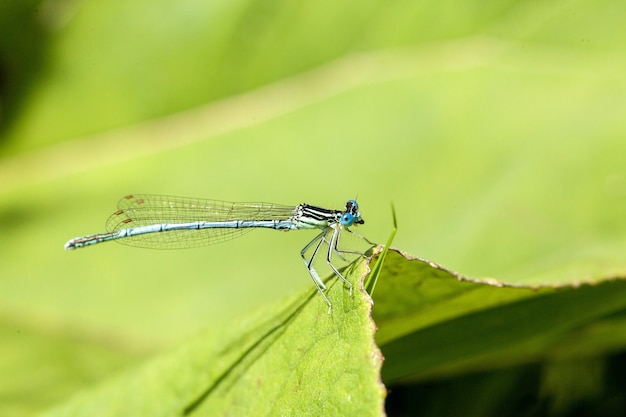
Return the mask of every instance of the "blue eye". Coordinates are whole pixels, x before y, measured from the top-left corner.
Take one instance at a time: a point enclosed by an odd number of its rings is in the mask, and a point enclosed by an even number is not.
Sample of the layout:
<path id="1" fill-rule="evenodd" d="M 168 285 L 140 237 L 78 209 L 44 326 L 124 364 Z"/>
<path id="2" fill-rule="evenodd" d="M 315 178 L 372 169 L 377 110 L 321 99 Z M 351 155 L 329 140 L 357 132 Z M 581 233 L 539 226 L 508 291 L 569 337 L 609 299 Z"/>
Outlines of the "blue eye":
<path id="1" fill-rule="evenodd" d="M 346 213 L 342 214 L 340 221 L 342 225 L 347 227 L 353 225 L 353 224 L 355 220 L 354 216 L 350 213 Z"/>

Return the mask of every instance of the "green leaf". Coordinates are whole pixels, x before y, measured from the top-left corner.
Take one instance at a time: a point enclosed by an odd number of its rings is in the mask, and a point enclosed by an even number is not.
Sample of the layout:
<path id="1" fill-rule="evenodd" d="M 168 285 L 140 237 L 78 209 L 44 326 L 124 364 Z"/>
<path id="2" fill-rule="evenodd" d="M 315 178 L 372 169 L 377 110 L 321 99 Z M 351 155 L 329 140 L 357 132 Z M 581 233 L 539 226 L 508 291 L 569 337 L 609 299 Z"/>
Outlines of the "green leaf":
<path id="1" fill-rule="evenodd" d="M 603 353 L 626 346 L 626 338 L 617 333 L 609 345 L 606 340 L 586 337 L 574 345 L 566 343 L 581 332 L 587 332 L 601 321 L 626 310 L 626 282 L 609 277 L 595 285 L 556 286 L 547 284 L 534 287 L 508 284 L 494 280 L 469 279 L 431 262 L 392 251 L 385 266 L 385 279 L 380 282 L 375 298 L 374 318 L 379 328 L 377 339 L 386 359 L 382 377 L 385 382 L 423 379 L 491 369 L 550 358 L 567 354 L 571 357 Z"/>
<path id="2" fill-rule="evenodd" d="M 330 315 L 323 299 L 309 289 L 288 300 L 226 326 L 218 326 L 185 343 L 173 351 L 153 359 L 137 369 L 133 369 L 97 388 L 83 392 L 67 403 L 43 415 L 48 416 L 91 416 L 96 409 L 101 416 L 166 416 L 177 415 L 210 416 L 223 414 L 264 416 L 285 415 L 319 416 L 342 415 L 381 416 L 385 391 L 379 379 L 382 357 L 373 340 L 374 325 L 370 318 L 371 300 L 364 290 L 356 291 L 353 296 L 333 278 L 327 295 L 333 305 Z M 367 269 L 365 261 L 360 261 L 345 275 L 357 287 Z"/>
<path id="3" fill-rule="evenodd" d="M 492 375 L 493 387 L 485 387 L 473 397 L 462 396 L 455 400 L 457 406 L 448 405 L 450 399 L 432 397 L 421 402 L 420 414 L 428 415 L 430 409 L 463 410 L 469 415 L 490 415 L 519 412 L 514 391 L 528 389 L 528 372 L 510 371 L 531 364 L 543 364 L 544 376 L 536 383 L 542 386 L 543 399 L 548 399 L 552 411 L 562 413 L 581 402 L 611 396 L 609 376 L 603 371 L 608 355 L 626 349 L 626 275 L 613 275 L 611 266 L 595 267 L 596 273 L 583 283 L 557 273 L 539 275 L 544 279 L 550 277 L 555 284 L 548 281 L 535 285 L 511 284 L 493 279 L 474 279 L 465 277 L 434 263 L 391 250 L 387 258 L 375 297 L 374 317 L 379 329 L 376 339 L 385 358 L 381 379 L 395 389 L 417 383 L 432 384 L 425 390 L 433 390 L 433 381 L 446 380 L 448 385 L 442 385 L 441 390 L 449 394 L 455 382 L 454 396 L 473 388 L 481 383 L 479 378 L 464 380 L 468 374 Z M 510 387 L 505 393 L 509 398 L 508 403 L 485 394 L 490 390 L 503 388 L 502 376 Z M 582 375 L 593 374 L 593 382 L 571 377 L 577 372 Z M 529 396 L 519 402 L 528 406 Z M 468 397 L 475 400 L 465 405 Z M 537 405 L 543 400 L 535 398 Z M 471 407 L 476 413 L 468 413 Z M 562 284 L 569 280 L 571 285 Z"/>

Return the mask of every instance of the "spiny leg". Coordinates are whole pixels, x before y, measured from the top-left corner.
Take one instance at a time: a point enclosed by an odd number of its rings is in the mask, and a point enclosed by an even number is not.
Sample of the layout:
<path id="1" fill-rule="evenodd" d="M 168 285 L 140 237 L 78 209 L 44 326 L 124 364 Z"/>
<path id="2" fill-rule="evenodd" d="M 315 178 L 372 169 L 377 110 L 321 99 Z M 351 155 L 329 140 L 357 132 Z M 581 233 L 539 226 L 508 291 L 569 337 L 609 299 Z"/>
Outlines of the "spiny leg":
<path id="1" fill-rule="evenodd" d="M 343 282 L 349 286 L 350 296 L 352 296 L 352 290 L 353 288 L 352 283 L 347 280 L 338 270 L 332 263 L 332 255 L 333 251 L 336 251 L 337 241 L 339 237 L 341 228 L 337 226 L 337 227 L 333 228 L 333 232 L 328 247 L 327 258 L 327 262 L 330 267 L 334 272 Z"/>
<path id="2" fill-rule="evenodd" d="M 357 251 L 343 250 L 338 248 L 339 236 L 341 229 L 337 233 L 337 237 L 336 241 L 334 245 L 325 238 L 324 237 L 324 241 L 329 247 L 333 247 L 333 251 L 345 262 L 350 262 L 342 254 L 350 254 L 357 255 L 365 257 L 364 253 Z M 362 236 L 352 231 L 346 227 L 341 228 L 347 231 L 366 241 L 370 244 L 375 245 L 371 242 Z"/>
<path id="3" fill-rule="evenodd" d="M 340 258 L 342 260 L 345 262 L 349 262 L 348 259 L 345 258 L 342 253 L 346 253 L 348 251 L 344 251 L 335 249 L 335 252 Z M 324 237 L 324 243 L 326 243 L 328 247 L 332 247 L 332 243 L 325 238 L 327 237 Z M 356 254 L 360 252 L 354 252 Z M 351 253 L 353 252 L 348 252 Z"/>
<path id="4" fill-rule="evenodd" d="M 376 243 L 371 241 L 362 235 L 346 227 L 344 227 L 345 230 L 357 237 L 363 240 L 367 243 L 373 246 L 379 245 Z"/>
<path id="5" fill-rule="evenodd" d="M 343 250 L 338 248 L 338 245 L 339 239 L 337 238 L 335 245 L 333 249 L 341 258 L 345 260 L 345 258 L 340 254 L 353 254 L 362 256 L 366 258 L 367 258 L 363 252 L 357 251 Z M 368 239 L 361 235 L 353 231 L 346 227 L 342 229 L 350 233 L 363 240 L 369 244 L 375 246 L 376 244 L 368 240 Z"/>
<path id="6" fill-rule="evenodd" d="M 325 240 L 325 236 L 329 230 L 325 230 L 318 235 L 305 246 L 301 251 L 301 256 L 303 259 L 309 273 L 318 291 L 328 305 L 328 314 L 330 314 L 332 304 L 326 296 L 324 292 L 327 288 L 315 270 L 312 265 L 315 258 L 322 244 Z M 310 260 L 306 258 L 305 254 L 317 241 L 317 244 L 312 254 Z"/>

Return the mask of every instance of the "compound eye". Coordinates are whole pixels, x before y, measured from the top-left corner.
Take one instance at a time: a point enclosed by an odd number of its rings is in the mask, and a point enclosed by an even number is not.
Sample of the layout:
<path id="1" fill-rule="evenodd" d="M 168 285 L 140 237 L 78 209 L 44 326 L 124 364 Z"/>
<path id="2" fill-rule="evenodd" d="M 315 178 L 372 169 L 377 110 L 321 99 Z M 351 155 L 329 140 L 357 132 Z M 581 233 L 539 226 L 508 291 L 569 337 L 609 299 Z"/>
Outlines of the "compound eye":
<path id="1" fill-rule="evenodd" d="M 347 212 L 342 214 L 340 221 L 343 226 L 350 226 L 354 223 L 355 219 L 354 215 L 351 213 L 350 213 Z"/>

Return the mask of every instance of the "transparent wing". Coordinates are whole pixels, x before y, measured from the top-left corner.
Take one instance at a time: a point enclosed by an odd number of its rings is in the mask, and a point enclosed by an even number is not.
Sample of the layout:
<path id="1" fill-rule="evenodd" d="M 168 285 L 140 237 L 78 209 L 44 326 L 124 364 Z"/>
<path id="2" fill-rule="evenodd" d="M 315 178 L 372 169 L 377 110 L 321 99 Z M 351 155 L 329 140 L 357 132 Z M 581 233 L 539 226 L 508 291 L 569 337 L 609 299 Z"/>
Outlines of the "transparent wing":
<path id="1" fill-rule="evenodd" d="M 214 222 L 238 220 L 287 220 L 294 214 L 295 206 L 289 206 L 266 203 L 236 203 L 214 200 L 156 195 L 129 195 L 121 199 L 118 204 L 119 209 L 109 217 L 106 223 L 107 232 L 114 232 L 126 229 L 159 224 L 183 224 L 203 221 Z M 219 243 L 236 238 L 251 230 L 250 228 L 208 228 L 206 229 L 186 229 L 140 234 L 116 240 L 117 242 L 131 246 L 160 249 L 177 249 L 204 246 Z"/>

